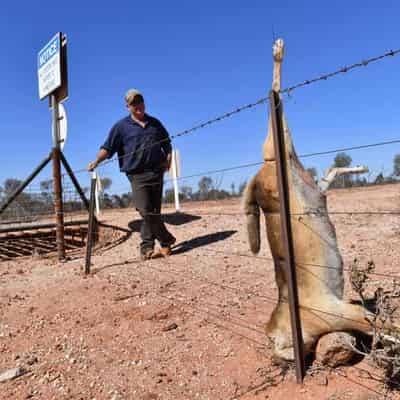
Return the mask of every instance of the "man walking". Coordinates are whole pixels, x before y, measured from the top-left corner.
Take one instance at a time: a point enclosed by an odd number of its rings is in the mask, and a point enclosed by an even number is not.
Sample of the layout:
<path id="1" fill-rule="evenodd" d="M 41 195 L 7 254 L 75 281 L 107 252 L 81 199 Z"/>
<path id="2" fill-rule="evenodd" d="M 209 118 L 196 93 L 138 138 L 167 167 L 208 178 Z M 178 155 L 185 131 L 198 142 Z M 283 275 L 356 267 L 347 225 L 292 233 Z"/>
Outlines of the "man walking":
<path id="1" fill-rule="evenodd" d="M 171 246 L 175 243 L 176 239 L 166 228 L 161 218 L 161 206 L 163 187 L 163 174 L 169 168 L 171 160 L 171 142 L 167 131 L 157 119 L 145 113 L 145 105 L 143 95 L 136 89 L 129 89 L 125 96 L 126 105 L 130 114 L 116 123 L 110 131 L 107 139 L 101 148 L 94 161 L 88 165 L 88 170 L 93 171 L 101 162 L 117 153 L 119 161 L 120 170 L 126 174 L 131 184 L 135 207 L 142 217 L 140 250 L 142 259 L 147 260 L 158 254 L 168 257 L 171 253 Z M 154 251 L 155 238 L 159 241 L 161 247 L 158 253 Z"/>

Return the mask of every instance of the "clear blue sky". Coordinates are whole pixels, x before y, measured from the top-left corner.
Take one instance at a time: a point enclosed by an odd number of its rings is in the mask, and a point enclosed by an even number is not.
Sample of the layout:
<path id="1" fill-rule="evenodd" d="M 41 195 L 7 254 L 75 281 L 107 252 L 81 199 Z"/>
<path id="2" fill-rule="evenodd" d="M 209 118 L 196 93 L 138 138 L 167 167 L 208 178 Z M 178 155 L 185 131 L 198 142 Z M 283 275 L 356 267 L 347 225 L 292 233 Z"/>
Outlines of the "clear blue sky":
<path id="1" fill-rule="evenodd" d="M 256 0 L 245 2 L 220 0 L 196 2 L 185 1 L 109 2 L 68 0 L 64 2 L 32 1 L 8 2 L 2 6 L 0 17 L 0 47 L 3 53 L 0 68 L 0 98 L 1 156 L 0 185 L 7 177 L 24 178 L 49 151 L 51 144 L 51 116 L 46 101 L 38 101 L 36 54 L 58 30 L 68 35 L 70 99 L 65 104 L 69 121 L 69 134 L 65 149 L 66 155 L 74 169 L 83 168 L 92 160 L 114 122 L 125 115 L 123 96 L 127 88 L 136 87 L 144 92 L 149 113 L 159 118 L 172 134 L 227 111 L 265 96 L 271 87 L 273 33 L 286 41 L 286 52 L 283 73 L 283 86 L 287 86 L 375 55 L 400 47 L 400 3 L 396 1 L 377 2 L 373 1 L 289 1 L 271 2 Z M 400 55 L 347 74 L 296 91 L 284 106 L 298 154 L 400 138 L 399 85 Z M 264 105 L 182 138 L 175 140 L 174 145 L 181 150 L 184 175 L 261 160 L 261 146 L 266 133 L 267 109 Z M 395 154 L 400 152 L 398 145 L 350 153 L 354 164 L 365 164 L 375 171 L 391 172 Z M 127 179 L 119 173 L 116 163 L 104 168 L 104 175 L 112 177 L 114 191 L 128 191 Z M 251 176 L 257 167 L 217 176 L 227 188 L 232 181 L 239 182 Z M 334 155 L 305 160 L 306 166 L 315 166 L 321 171 L 330 165 Z M 84 186 L 88 186 L 89 174 L 83 173 L 78 176 Z M 198 178 L 185 182 L 196 188 Z"/>

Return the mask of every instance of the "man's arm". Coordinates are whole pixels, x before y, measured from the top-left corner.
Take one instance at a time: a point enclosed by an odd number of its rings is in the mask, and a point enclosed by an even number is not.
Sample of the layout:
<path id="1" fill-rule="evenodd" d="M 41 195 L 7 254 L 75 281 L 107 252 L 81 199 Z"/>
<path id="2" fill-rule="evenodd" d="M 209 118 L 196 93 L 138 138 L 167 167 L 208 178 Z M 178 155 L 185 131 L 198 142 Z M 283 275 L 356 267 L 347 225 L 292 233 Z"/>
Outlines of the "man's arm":
<path id="1" fill-rule="evenodd" d="M 160 144 L 166 156 L 166 160 L 163 166 L 164 171 L 168 171 L 170 169 L 172 158 L 172 149 L 171 142 L 168 131 L 164 127 L 160 121 L 160 139 L 161 143 Z"/>
<path id="2" fill-rule="evenodd" d="M 110 158 L 116 153 L 120 146 L 120 137 L 118 127 L 118 122 L 111 129 L 105 142 L 101 147 L 94 161 L 90 163 L 87 167 L 88 171 L 92 171 L 103 161 L 107 158 Z"/>
<path id="3" fill-rule="evenodd" d="M 97 155 L 95 160 L 88 165 L 87 169 L 88 171 L 92 171 L 103 161 L 109 157 L 109 153 L 106 149 L 102 148 L 101 148 Z"/>
<path id="4" fill-rule="evenodd" d="M 165 171 L 168 171 L 170 169 L 171 165 L 172 158 L 172 154 L 171 152 L 167 154 L 166 159 Z"/>

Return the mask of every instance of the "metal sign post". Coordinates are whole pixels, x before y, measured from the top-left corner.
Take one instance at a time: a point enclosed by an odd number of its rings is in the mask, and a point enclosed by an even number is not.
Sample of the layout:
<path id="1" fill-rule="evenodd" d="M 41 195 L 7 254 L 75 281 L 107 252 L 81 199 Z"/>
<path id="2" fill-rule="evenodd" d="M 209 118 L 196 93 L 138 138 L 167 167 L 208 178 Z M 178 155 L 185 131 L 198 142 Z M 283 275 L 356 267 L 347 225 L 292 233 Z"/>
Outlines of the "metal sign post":
<path id="1" fill-rule="evenodd" d="M 96 220 L 94 215 L 95 209 L 95 194 L 97 182 L 97 176 L 95 170 L 92 174 L 91 184 L 90 197 L 89 218 L 88 229 L 88 233 L 86 246 L 85 269 L 85 274 L 90 274 L 92 248 L 95 235 L 96 225 Z"/>
<path id="2" fill-rule="evenodd" d="M 284 132 L 282 124 L 282 112 L 281 103 L 278 92 L 272 90 L 269 97 L 270 99 L 271 119 L 273 135 L 277 176 L 280 204 L 280 221 L 285 257 L 284 261 L 285 265 L 288 284 L 288 297 L 291 321 L 291 326 L 294 352 L 295 356 L 296 372 L 297 383 L 302 383 L 305 373 L 305 367 L 303 347 L 303 339 L 301 325 L 295 266 L 292 232 L 290 220 L 290 213 L 289 192 L 287 172 L 287 162 L 286 157 Z"/>
<path id="3" fill-rule="evenodd" d="M 53 175 L 56 221 L 56 240 L 59 261 L 65 259 L 64 226 L 64 215 L 62 195 L 61 166 L 61 154 L 60 145 L 61 141 L 60 128 L 59 101 L 63 100 L 67 97 L 66 58 L 66 38 L 59 32 L 39 51 L 37 60 L 38 66 L 38 77 L 39 95 L 40 101 L 47 96 L 51 97 L 49 98 L 52 110 L 52 136 L 53 148 L 52 152 L 53 164 Z M 65 141 L 66 132 L 63 132 L 63 140 Z M 61 94 L 59 89 L 63 89 Z"/>

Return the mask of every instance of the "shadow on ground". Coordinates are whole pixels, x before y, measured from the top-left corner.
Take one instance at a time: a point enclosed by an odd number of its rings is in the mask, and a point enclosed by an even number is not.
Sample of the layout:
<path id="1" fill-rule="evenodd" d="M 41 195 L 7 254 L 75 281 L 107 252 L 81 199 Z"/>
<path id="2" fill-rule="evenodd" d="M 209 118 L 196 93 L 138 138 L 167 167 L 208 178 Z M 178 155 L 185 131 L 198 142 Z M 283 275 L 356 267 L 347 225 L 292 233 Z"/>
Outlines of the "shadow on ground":
<path id="1" fill-rule="evenodd" d="M 162 220 L 167 224 L 177 226 L 183 225 L 197 220 L 201 219 L 201 216 L 184 213 L 170 213 L 168 214 L 162 214 Z M 129 222 L 128 225 L 129 229 L 133 232 L 140 232 L 141 219 L 137 219 Z"/>
<path id="2" fill-rule="evenodd" d="M 228 238 L 238 232 L 235 230 L 231 230 L 227 231 L 223 231 L 205 235 L 186 241 L 180 243 L 173 247 L 173 254 L 175 255 L 184 253 L 200 247 L 204 246 L 220 241 L 224 240 Z"/>
<path id="3" fill-rule="evenodd" d="M 238 231 L 234 230 L 230 230 L 228 231 L 223 231 L 205 235 L 186 241 L 179 243 L 173 247 L 173 255 L 176 255 L 184 253 L 203 246 L 227 239 Z M 97 273 L 109 268 L 121 266 L 129 264 L 140 263 L 144 262 L 139 259 L 131 259 L 125 261 L 107 265 L 102 267 L 92 268 L 92 274 Z"/>

